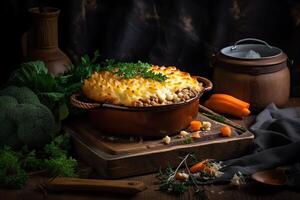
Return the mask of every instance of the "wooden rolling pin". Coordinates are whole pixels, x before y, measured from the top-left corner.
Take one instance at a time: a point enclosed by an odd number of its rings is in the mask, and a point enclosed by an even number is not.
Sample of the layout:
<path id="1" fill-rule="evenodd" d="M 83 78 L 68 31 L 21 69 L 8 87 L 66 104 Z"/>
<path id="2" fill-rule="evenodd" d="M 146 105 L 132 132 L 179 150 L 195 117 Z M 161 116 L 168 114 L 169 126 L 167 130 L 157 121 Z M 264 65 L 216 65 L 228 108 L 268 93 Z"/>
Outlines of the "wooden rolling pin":
<path id="1" fill-rule="evenodd" d="M 122 180 L 114 180 L 92 179 L 87 179 L 71 178 L 57 177 L 57 178 L 50 180 L 45 183 L 46 188 L 51 191 L 94 191 L 109 192 L 125 194 L 133 195 L 146 189 L 146 187 L 144 183 L 140 181 Z"/>

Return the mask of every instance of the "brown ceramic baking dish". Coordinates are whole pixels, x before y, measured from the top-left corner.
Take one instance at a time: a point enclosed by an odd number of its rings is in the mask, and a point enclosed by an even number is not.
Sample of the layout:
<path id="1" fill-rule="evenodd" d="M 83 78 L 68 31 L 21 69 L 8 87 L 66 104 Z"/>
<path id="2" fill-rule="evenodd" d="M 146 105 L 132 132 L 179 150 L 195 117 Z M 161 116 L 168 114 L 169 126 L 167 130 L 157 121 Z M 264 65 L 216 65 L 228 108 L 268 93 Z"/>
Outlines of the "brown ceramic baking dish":
<path id="1" fill-rule="evenodd" d="M 188 126 L 193 119 L 197 116 L 199 103 L 199 99 L 204 92 L 211 90 L 213 86 L 211 81 L 202 77 L 197 77 L 197 80 L 203 84 L 203 90 L 199 94 L 199 95 L 184 102 L 173 104 L 160 106 L 138 107 L 132 107 L 115 105 L 109 104 L 93 103 L 80 100 L 80 94 L 73 94 L 71 97 L 71 102 L 73 106 L 83 109 L 88 109 L 91 123 L 101 131 L 104 133 L 111 135 L 128 136 L 138 136 L 150 138 L 161 137 L 174 134 Z"/>

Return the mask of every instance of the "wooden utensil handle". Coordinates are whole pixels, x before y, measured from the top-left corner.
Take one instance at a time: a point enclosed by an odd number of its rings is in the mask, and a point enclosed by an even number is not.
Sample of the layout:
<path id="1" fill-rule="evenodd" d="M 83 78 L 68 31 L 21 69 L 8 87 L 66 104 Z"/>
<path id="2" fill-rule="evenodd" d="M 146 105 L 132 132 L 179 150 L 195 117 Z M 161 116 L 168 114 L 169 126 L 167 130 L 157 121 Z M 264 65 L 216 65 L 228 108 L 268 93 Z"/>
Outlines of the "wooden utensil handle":
<path id="1" fill-rule="evenodd" d="M 98 191 L 109 192 L 127 194 L 135 194 L 142 191 L 146 189 L 146 187 L 144 183 L 140 181 L 122 180 L 107 180 L 89 179 L 69 178 L 59 177 L 52 180 L 49 180 L 46 184 L 46 188 L 53 191 Z"/>

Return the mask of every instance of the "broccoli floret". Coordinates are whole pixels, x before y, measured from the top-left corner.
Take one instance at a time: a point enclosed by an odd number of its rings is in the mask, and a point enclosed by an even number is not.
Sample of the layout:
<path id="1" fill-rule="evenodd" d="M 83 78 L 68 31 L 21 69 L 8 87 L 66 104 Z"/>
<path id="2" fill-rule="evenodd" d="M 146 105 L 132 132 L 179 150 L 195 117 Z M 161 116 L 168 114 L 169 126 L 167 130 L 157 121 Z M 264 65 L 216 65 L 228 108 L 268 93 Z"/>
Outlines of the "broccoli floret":
<path id="1" fill-rule="evenodd" d="M 52 138 L 57 129 L 53 114 L 48 108 L 39 102 L 38 98 L 30 89 L 26 88 L 21 88 L 20 90 L 16 87 L 9 86 L 10 89 L 5 89 L 0 92 L 0 94 L 10 95 L 10 97 L 6 96 L 0 96 L 0 145 L 9 145 L 16 148 L 22 145 L 27 145 L 29 149 L 38 148 L 42 148 L 46 144 L 51 141 Z M 21 92 L 13 101 L 13 94 L 12 90 L 17 91 L 23 91 L 21 96 Z M 9 106 L 5 106 L 5 99 L 10 101 L 6 104 Z M 23 95 L 24 99 L 21 98 Z M 16 105 L 16 101 L 18 102 Z"/>
<path id="2" fill-rule="evenodd" d="M 32 104 L 41 104 L 38 98 L 33 91 L 32 92 L 29 88 L 23 87 L 10 86 L 0 91 L 0 96 L 10 96 L 14 98 L 19 102 L 17 103 Z"/>
<path id="3" fill-rule="evenodd" d="M 17 128 L 14 123 L 11 119 L 7 118 L 7 114 L 5 111 L 8 109 L 6 108 L 0 108 L 0 146 L 7 145 L 8 145 L 15 148 L 19 146 L 20 144 L 19 140 L 17 138 Z M 0 98 L 1 100 L 1 95 Z"/>
<path id="4" fill-rule="evenodd" d="M 20 104 L 11 109 L 10 117 L 9 118 L 13 120 L 17 125 L 17 136 L 20 141 L 25 144 L 30 148 L 41 148 L 46 144 L 51 141 L 53 135 L 56 131 L 56 126 L 53 115 L 49 109 L 42 104 L 38 105 L 28 104 Z"/>
<path id="5" fill-rule="evenodd" d="M 5 109 L 7 109 L 7 107 L 13 107 L 17 105 L 18 103 L 18 101 L 14 98 L 10 96 L 0 96 L 0 110 Z"/>

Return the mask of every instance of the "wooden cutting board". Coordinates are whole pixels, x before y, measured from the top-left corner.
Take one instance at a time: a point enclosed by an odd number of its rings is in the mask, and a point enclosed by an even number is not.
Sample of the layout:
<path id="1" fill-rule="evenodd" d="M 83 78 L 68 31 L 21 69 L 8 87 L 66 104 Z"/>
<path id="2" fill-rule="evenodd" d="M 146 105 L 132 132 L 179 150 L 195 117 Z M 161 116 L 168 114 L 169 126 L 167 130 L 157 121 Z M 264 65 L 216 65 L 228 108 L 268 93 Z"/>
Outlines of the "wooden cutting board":
<path id="1" fill-rule="evenodd" d="M 157 171 L 160 167 L 164 168 L 170 164 L 175 166 L 180 161 L 180 157 L 184 156 L 189 153 L 192 153 L 200 159 L 204 159 L 209 158 L 221 160 L 232 158 L 244 154 L 247 149 L 252 142 L 254 137 L 252 133 L 248 131 L 242 132 L 233 128 L 234 132 L 233 137 L 222 137 L 219 130 L 224 125 L 201 114 L 202 112 L 212 113 L 212 111 L 200 106 L 199 112 L 197 118 L 202 121 L 210 121 L 212 125 L 211 131 L 201 132 L 201 138 L 195 140 L 189 144 L 185 144 L 185 138 L 178 138 L 178 135 L 172 136 L 171 143 L 167 145 L 163 144 L 160 139 L 152 140 L 145 140 L 136 137 L 128 138 L 123 138 L 108 136 L 100 132 L 92 126 L 87 119 L 73 119 L 64 129 L 71 134 L 77 155 L 84 161 L 91 165 L 99 174 L 102 178 L 117 178 L 143 174 Z"/>

